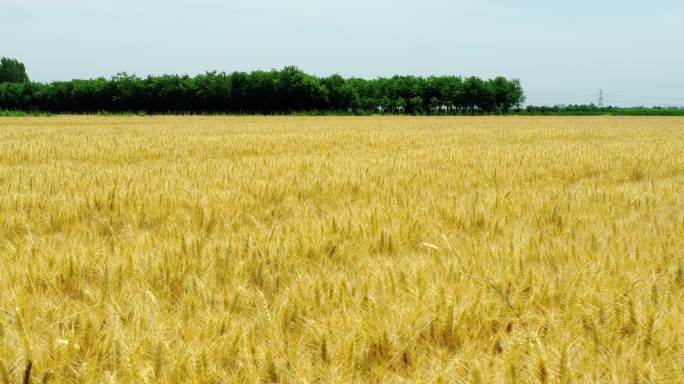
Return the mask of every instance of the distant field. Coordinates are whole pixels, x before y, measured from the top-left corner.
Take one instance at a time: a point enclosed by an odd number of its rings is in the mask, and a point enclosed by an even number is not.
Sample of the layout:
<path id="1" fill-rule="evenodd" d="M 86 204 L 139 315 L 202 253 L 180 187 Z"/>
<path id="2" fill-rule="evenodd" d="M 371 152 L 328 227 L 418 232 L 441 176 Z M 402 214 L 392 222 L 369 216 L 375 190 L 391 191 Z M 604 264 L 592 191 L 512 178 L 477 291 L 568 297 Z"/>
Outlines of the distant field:
<path id="1" fill-rule="evenodd" d="M 576 117 L 494 117 L 472 118 L 383 117 L 81 117 L 22 118 L 0 119 L 0 384 L 24 381 L 29 361 L 32 382 L 208 383 L 293 382 L 480 382 L 484 383 L 651 382 L 684 383 L 684 118 Z"/>

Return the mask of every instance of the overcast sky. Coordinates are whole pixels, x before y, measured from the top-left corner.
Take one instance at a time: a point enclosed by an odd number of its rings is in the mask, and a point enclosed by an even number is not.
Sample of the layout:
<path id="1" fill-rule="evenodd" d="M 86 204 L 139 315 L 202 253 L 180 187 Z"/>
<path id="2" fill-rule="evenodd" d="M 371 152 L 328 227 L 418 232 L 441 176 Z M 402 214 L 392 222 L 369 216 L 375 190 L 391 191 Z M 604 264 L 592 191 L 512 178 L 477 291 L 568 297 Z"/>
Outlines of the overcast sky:
<path id="1" fill-rule="evenodd" d="M 596 101 L 599 88 L 604 88 L 607 102 L 616 105 L 639 104 L 684 104 L 684 0 L 489 0 L 354 0 L 334 1 L 312 0 L 107 0 L 0 0 L 0 56 L 15 57 L 26 64 L 30 77 L 37 82 L 108 76 L 123 71 L 140 75 L 169 73 L 194 74 L 210 70 L 229 71 L 279 68 L 291 64 L 316 75 L 338 74 L 369 78 L 399 74 L 429 75 L 434 74 L 475 75 L 488 78 L 499 75 L 521 79 L 530 103 L 547 104 Z"/>

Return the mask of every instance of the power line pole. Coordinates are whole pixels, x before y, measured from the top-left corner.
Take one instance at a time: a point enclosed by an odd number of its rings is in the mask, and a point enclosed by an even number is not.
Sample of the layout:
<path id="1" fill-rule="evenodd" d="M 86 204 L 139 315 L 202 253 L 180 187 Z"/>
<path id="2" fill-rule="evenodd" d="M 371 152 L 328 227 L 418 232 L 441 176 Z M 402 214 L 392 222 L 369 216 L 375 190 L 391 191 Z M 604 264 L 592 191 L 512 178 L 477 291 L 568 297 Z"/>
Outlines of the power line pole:
<path id="1" fill-rule="evenodd" d="M 603 89 L 600 89 L 599 92 L 599 94 L 598 106 L 601 110 L 604 106 L 604 100 L 603 93 Z"/>

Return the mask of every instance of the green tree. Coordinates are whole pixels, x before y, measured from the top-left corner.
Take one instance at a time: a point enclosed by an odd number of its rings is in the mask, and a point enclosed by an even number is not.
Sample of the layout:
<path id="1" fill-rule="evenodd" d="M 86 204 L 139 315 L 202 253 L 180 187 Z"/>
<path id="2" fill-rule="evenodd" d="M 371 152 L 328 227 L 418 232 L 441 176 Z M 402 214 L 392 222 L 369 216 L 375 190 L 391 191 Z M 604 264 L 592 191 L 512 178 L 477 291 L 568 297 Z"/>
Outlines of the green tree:
<path id="1" fill-rule="evenodd" d="M 515 107 L 524 102 L 524 93 L 518 79 L 510 80 L 503 77 L 498 77 L 489 81 L 496 107 L 503 112 L 508 112 L 511 107 Z"/>
<path id="2" fill-rule="evenodd" d="M 419 97 L 420 96 L 416 96 L 409 99 L 408 103 L 410 111 L 410 112 L 415 113 L 420 113 L 423 111 L 423 107 L 424 103 L 423 98 Z"/>
<path id="3" fill-rule="evenodd" d="M 15 59 L 8 58 L 3 56 L 0 60 L 0 83 L 25 83 L 29 82 L 29 78 L 26 72 L 24 64 Z"/>
<path id="4" fill-rule="evenodd" d="M 322 109 L 328 101 L 328 92 L 327 88 L 323 87 L 319 79 L 305 73 L 296 67 L 292 66 L 288 66 L 277 72 L 276 85 L 275 91 L 279 98 L 279 108 L 286 112 L 312 110 Z"/>

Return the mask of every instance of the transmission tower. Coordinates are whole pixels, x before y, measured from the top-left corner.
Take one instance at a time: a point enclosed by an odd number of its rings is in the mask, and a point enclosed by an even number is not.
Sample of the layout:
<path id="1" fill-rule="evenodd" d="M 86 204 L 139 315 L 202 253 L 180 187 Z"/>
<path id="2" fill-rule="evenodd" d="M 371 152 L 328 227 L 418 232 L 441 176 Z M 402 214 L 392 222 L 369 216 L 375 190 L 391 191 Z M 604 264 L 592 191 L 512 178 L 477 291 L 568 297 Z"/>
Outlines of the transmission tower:
<path id="1" fill-rule="evenodd" d="M 604 106 L 604 100 L 603 93 L 603 89 L 600 89 L 599 92 L 598 106 L 601 110 Z"/>

